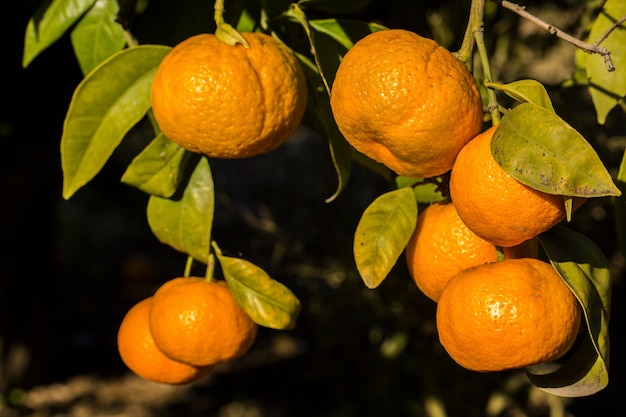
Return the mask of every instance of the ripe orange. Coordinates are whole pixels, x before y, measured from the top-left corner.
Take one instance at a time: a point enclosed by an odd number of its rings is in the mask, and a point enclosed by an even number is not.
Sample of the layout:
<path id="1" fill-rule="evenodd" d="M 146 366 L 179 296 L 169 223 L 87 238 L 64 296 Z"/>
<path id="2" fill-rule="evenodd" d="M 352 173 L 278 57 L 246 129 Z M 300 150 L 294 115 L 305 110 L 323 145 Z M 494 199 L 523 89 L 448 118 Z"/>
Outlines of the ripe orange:
<path id="1" fill-rule="evenodd" d="M 354 148 L 371 158 L 385 165 L 398 174 L 417 178 L 434 177 L 449 171 L 459 150 L 480 131 L 483 113 L 482 101 L 474 78 L 464 65 L 448 51 L 434 41 L 405 30 L 394 29 L 375 32 L 358 41 L 345 55 L 338 69 L 332 86 L 331 105 L 334 118 L 340 131 Z"/>
<path id="2" fill-rule="evenodd" d="M 468 228 L 484 239 L 500 246 L 507 247 L 517 245 L 546 231 L 564 219 L 566 214 L 563 196 L 544 193 L 523 184 L 505 172 L 492 156 L 490 145 L 496 127 L 492 127 L 474 138 L 459 152 L 451 173 L 450 184 L 450 195 L 461 218 Z"/>
<path id="3" fill-rule="evenodd" d="M 525 258 L 507 260 L 468 269 L 456 275 L 446 285 L 437 305 L 436 322 L 440 340 L 445 349 L 456 362 L 467 369 L 484 372 L 518 368 L 554 360 L 565 354 L 573 344 L 578 334 L 581 318 L 580 307 L 574 295 L 551 265 L 537 259 Z"/>
<path id="4" fill-rule="evenodd" d="M 410 273 L 416 284 L 424 294 L 433 300 L 437 302 L 445 285 L 454 275 L 467 268 L 497 261 L 498 257 L 496 246 L 477 236 L 466 227 L 459 217 L 453 203 L 438 203 L 429 206 L 419 213 L 416 228 L 405 250 L 405 255 Z"/>
<path id="5" fill-rule="evenodd" d="M 287 47 L 272 37 L 261 33 L 242 33 L 250 46 L 248 50 L 241 45 L 231 46 L 219 40 L 212 34 L 200 34 L 189 38 L 175 46 L 160 64 L 154 78 L 151 90 L 151 101 L 155 119 L 165 136 L 189 150 L 220 158 L 244 158 L 267 152 L 276 148 L 290 138 L 300 123 L 306 107 L 306 85 L 303 71 L 295 57 Z"/>
<path id="6" fill-rule="evenodd" d="M 236 302 L 227 286 L 224 282 L 210 282 L 197 277 L 176 278 L 165 283 L 155 292 L 149 319 L 150 329 L 156 345 L 165 355 L 177 361 L 197 366 L 205 366 L 228 361 L 239 357 L 249 350 L 255 339 L 257 332 L 257 326 Z"/>
<path id="7" fill-rule="evenodd" d="M 211 370 L 211 366 L 199 367 L 193 366 L 175 361 L 164 355 L 156 346 L 149 330 L 148 317 L 152 302 L 152 296 L 133 306 L 126 314 L 119 328 L 117 341 L 118 345 L 118 350 L 123 362 L 136 374 L 143 378 L 161 383 L 174 384 L 183 384 L 191 382 L 206 376 Z"/>

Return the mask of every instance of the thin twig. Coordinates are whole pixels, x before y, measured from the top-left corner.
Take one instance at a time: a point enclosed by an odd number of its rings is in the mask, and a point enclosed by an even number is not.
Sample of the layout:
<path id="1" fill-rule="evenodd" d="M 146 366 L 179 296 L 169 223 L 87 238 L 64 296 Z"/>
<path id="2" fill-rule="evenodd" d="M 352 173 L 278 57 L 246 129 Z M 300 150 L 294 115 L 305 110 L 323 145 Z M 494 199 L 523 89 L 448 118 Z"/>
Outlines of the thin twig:
<path id="1" fill-rule="evenodd" d="M 598 45 L 604 41 L 609 35 L 612 32 L 620 26 L 625 22 L 626 22 L 626 15 L 625 15 L 614 23 L 594 44 L 594 45 Z"/>
<path id="2" fill-rule="evenodd" d="M 525 10 L 525 7 L 506 0 L 491 0 L 500 4 L 505 8 L 514 12 L 520 16 L 532 22 L 541 27 L 553 35 L 572 44 L 586 52 L 591 53 L 595 53 L 601 55 L 604 59 L 607 71 L 611 72 L 615 70 L 614 65 L 610 56 L 611 52 L 607 48 L 600 46 L 600 43 L 603 39 L 593 44 L 588 43 L 574 37 L 554 26 L 542 20 Z M 605 39 L 609 34 L 610 32 L 619 26 L 617 23 L 610 31 L 603 36 Z"/>

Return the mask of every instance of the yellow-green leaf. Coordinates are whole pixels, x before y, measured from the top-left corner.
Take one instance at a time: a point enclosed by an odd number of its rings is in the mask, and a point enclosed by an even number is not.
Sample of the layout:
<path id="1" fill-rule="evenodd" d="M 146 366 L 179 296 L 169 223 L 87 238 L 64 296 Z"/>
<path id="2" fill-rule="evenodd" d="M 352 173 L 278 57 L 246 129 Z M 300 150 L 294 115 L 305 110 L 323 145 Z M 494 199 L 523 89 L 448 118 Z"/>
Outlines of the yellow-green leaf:
<path id="1" fill-rule="evenodd" d="M 126 42 L 122 28 L 120 24 L 116 22 L 119 7 L 116 0 L 97 0 L 71 31 L 71 39 L 74 51 L 83 74 L 87 74 L 100 63 L 123 48 Z"/>
<path id="2" fill-rule="evenodd" d="M 215 201 L 213 179 L 207 159 L 202 156 L 191 175 L 187 184 L 181 195 L 170 199 L 155 196 L 151 196 L 148 202 L 147 211 L 148 224 L 159 241 L 170 246 L 179 251 L 186 254 L 203 263 L 207 263 L 210 251 L 210 243 Z"/>
<path id="3" fill-rule="evenodd" d="M 136 187 L 149 194 L 161 197 L 169 198 L 176 192 L 183 178 L 185 167 L 185 162 L 189 159 L 190 153 L 180 146 L 169 140 L 161 133 L 138 155 L 134 158 L 130 164 L 126 169 L 121 179 L 123 183 Z"/>
<path id="4" fill-rule="evenodd" d="M 615 196 L 621 194 L 594 148 L 573 128 L 553 112 L 531 103 L 524 103 L 519 105 L 505 115 L 494 133 L 491 144 L 493 156 L 506 172 L 521 182 L 533 188 L 547 193 L 571 196 L 588 197 Z"/>
<path id="5" fill-rule="evenodd" d="M 224 256 L 214 243 L 216 249 L 216 255 L 221 267 L 226 281 L 236 302 L 242 307 L 255 323 L 262 326 L 275 329 L 290 329 L 294 327 L 301 308 L 300 301 L 287 287 L 272 278 L 262 269 L 249 261 L 239 258 Z"/>
<path id="6" fill-rule="evenodd" d="M 485 82 L 485 86 L 502 91 L 509 96 L 522 103 L 530 103 L 544 108 L 547 110 L 554 111 L 550 98 L 543 84 L 535 80 L 529 79 L 525 79 L 505 84 L 489 82 Z"/>
<path id="7" fill-rule="evenodd" d="M 412 188 L 402 188 L 384 194 L 375 199 L 365 210 L 359 222 L 355 233 L 353 250 L 357 269 L 367 288 L 375 288 L 384 280 L 393 267 L 404 250 L 415 228 L 417 220 L 417 204 Z"/>
<path id="8" fill-rule="evenodd" d="M 615 70 L 610 72 L 607 68 L 604 58 L 598 54 L 588 55 L 585 60 L 590 94 L 596 110 L 598 123 L 604 124 L 610 111 L 626 97 L 626 47 L 626 23 L 622 23 L 621 26 L 611 31 L 609 35 L 600 45 L 610 51 Z M 589 43 L 594 43 L 607 33 L 619 19 L 626 15 L 626 3 L 622 0 L 607 0 L 592 26 L 588 39 Z"/>
<path id="9" fill-rule="evenodd" d="M 39 8 L 33 17 L 28 22 L 25 35 L 23 59 L 22 64 L 25 69 L 34 58 L 60 38 L 93 4 L 97 0 L 52 0 L 47 6 Z"/>
<path id="10" fill-rule="evenodd" d="M 88 74 L 75 90 L 64 123 L 61 141 L 61 158 L 63 173 L 63 197 L 68 199 L 80 188 L 90 181 L 102 168 L 129 130 L 142 119 L 150 107 L 150 88 L 158 65 L 171 48 L 163 46 L 145 45 L 122 50 L 110 57 Z"/>
<path id="11" fill-rule="evenodd" d="M 606 387 L 608 383 L 609 341 L 609 321 L 611 305 L 611 287 L 610 264 L 602 252 L 591 240 L 580 234 L 564 227 L 558 226 L 540 236 L 540 242 L 550 261 L 576 296 L 582 307 L 584 315 L 584 324 L 587 329 L 587 333 L 564 358 L 564 363 L 558 368 L 546 371 L 543 366 L 528 369 L 529 379 L 540 388 L 552 394 L 568 397 L 576 397 L 592 395 Z"/>

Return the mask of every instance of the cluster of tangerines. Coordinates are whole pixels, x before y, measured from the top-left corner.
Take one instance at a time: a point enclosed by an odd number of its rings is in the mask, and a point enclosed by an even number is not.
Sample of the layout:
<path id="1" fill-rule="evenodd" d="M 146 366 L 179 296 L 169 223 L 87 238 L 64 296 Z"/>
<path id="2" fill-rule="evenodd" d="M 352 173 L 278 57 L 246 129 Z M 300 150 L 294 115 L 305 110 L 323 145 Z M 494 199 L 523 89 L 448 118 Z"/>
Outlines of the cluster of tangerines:
<path id="1" fill-rule="evenodd" d="M 211 33 L 193 36 L 176 45 L 165 57 L 156 71 L 151 88 L 151 104 L 154 117 L 162 133 L 173 142 L 190 151 L 217 158 L 245 158 L 268 152 L 278 147 L 291 137 L 301 122 L 306 106 L 307 91 L 303 71 L 295 57 L 288 48 L 271 36 L 260 33 L 243 33 L 245 43 L 227 44 Z M 118 334 L 118 349 L 123 362 L 136 374 L 146 379 L 162 383 L 181 384 L 192 382 L 206 376 L 216 364 L 234 360 L 244 354 L 251 346 L 256 336 L 257 326 L 236 302 L 224 281 L 212 282 L 199 278 L 175 278 L 165 283 L 151 296 L 132 307 L 121 323 Z"/>
<path id="2" fill-rule="evenodd" d="M 434 41 L 405 30 L 384 30 L 369 35 L 357 42 L 345 55 L 338 69 L 332 86 L 331 105 L 334 117 L 342 134 L 356 149 L 401 175 L 416 178 L 432 178 L 449 174 L 449 197 L 443 202 L 428 206 L 419 213 L 416 228 L 405 250 L 409 272 L 422 292 L 437 303 L 436 322 L 440 341 L 451 357 L 465 368 L 477 371 L 495 371 L 523 367 L 554 360 L 564 355 L 572 346 L 579 332 L 581 309 L 573 293 L 552 265 L 539 259 L 538 235 L 548 230 L 564 219 L 566 214 L 564 197 L 540 192 L 514 179 L 493 159 L 490 145 L 496 126 L 482 131 L 483 109 L 481 97 L 474 78 L 462 62 Z"/>
<path id="3" fill-rule="evenodd" d="M 118 351 L 124 363 L 137 375 L 151 381 L 170 384 L 186 384 L 200 379 L 209 374 L 214 365 L 234 360 L 247 352 L 255 340 L 258 326 L 235 301 L 224 281 L 211 281 L 197 277 L 179 277 L 166 282 L 151 296 L 135 304 L 127 313 L 122 321 L 118 333 Z"/>

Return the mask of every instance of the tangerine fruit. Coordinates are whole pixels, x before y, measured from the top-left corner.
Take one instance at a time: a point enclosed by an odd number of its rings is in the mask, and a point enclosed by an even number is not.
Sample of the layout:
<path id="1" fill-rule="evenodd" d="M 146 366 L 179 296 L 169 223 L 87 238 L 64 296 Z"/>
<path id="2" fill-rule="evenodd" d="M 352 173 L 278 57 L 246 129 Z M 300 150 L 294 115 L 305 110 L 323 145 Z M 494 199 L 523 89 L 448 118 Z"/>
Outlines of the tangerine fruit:
<path id="1" fill-rule="evenodd" d="M 151 88 L 151 102 L 154 115 L 158 125 L 166 137 L 184 148 L 218 158 L 243 158 L 265 153 L 278 147 L 291 137 L 301 122 L 306 106 L 307 89 L 303 71 L 290 49 L 271 36 L 260 33 L 242 33 L 250 48 L 239 45 L 232 46 L 220 41 L 214 34 L 201 34 L 193 36 L 176 45 L 166 56 L 158 67 Z"/>
<path id="2" fill-rule="evenodd" d="M 150 329 L 156 345 L 163 353 L 174 360 L 196 366 L 212 365 L 236 359 L 248 351 L 255 339 L 258 327 L 235 301 L 227 285 L 223 281 L 211 282 L 199 277 L 179 277 L 166 282 L 155 292 L 149 319 Z"/>
<path id="3" fill-rule="evenodd" d="M 346 139 L 354 148 L 372 159 L 385 165 L 398 174 L 409 177 L 422 178 L 439 176 L 450 170 L 459 150 L 481 130 L 483 111 L 481 97 L 474 78 L 463 63 L 447 50 L 439 45 L 435 41 L 402 29 L 391 29 L 374 32 L 361 39 L 346 53 L 337 70 L 331 89 L 331 106 L 333 115 L 339 129 Z"/>
<path id="4" fill-rule="evenodd" d="M 153 298 L 149 297 L 134 305 L 127 313 L 120 324 L 117 339 L 118 351 L 123 362 L 136 374 L 142 378 L 156 382 L 176 385 L 189 383 L 205 376 L 210 372 L 211 366 L 198 367 L 178 362 L 164 355 L 156 346 L 150 332 L 148 319 Z"/>
<path id="5" fill-rule="evenodd" d="M 498 255 L 496 246 L 480 238 L 467 228 L 458 215 L 453 204 L 449 202 L 432 204 L 419 213 L 416 228 L 405 250 L 405 255 L 410 274 L 418 287 L 425 295 L 437 302 L 445 285 L 455 275 L 466 268 L 498 261 Z"/>
<path id="6" fill-rule="evenodd" d="M 549 194 L 532 188 L 520 182 L 507 173 L 494 159 L 491 152 L 491 139 L 496 129 L 495 125 L 474 138 L 459 152 L 451 172 L 449 187 L 450 195 L 460 217 L 470 230 L 482 238 L 499 246 L 506 247 L 514 246 L 533 238 L 546 231 L 564 219 L 566 215 L 564 199 L 562 195 Z M 576 207 L 585 199 L 576 199 L 574 205 Z"/>
<path id="7" fill-rule="evenodd" d="M 581 320 L 580 307 L 576 298 L 552 265 L 537 259 L 523 258 L 506 260 L 467 269 L 454 276 L 445 287 L 437 304 L 436 321 L 440 342 L 451 357 L 460 365 L 470 370 L 485 372 L 518 368 L 551 361 L 560 358 L 571 348 L 578 334 Z"/>

